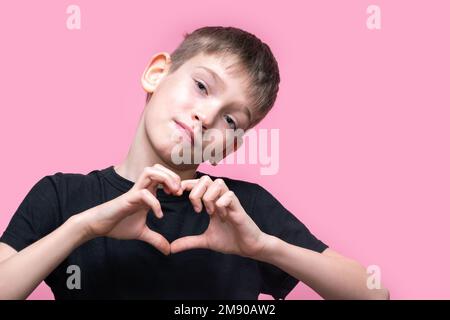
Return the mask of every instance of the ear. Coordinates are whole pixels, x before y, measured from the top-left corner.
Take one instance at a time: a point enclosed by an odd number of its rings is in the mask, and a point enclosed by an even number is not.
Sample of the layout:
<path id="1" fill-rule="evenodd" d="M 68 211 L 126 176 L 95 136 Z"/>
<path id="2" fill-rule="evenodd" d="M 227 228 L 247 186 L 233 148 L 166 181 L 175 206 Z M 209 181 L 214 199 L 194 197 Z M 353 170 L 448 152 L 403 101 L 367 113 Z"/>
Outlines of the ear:
<path id="1" fill-rule="evenodd" d="M 170 55 L 166 52 L 161 52 L 156 54 L 152 57 L 143 74 L 141 78 L 141 83 L 145 91 L 149 93 L 153 93 L 156 88 L 161 80 L 168 72 L 171 64 L 171 60 Z"/>

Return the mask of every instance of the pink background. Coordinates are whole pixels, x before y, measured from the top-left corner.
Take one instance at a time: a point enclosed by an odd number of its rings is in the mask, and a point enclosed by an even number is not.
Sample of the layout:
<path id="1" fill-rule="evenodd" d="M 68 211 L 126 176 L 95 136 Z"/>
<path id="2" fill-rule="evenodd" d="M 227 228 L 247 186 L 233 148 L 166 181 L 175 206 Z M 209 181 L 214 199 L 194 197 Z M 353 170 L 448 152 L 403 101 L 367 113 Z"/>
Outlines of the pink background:
<path id="1" fill-rule="evenodd" d="M 0 6 L 0 75 L 1 93 L 0 142 L 2 153 L 1 177 L 0 228 L 2 232 L 25 195 L 41 177 L 58 171 L 84 173 L 118 163 L 123 159 L 132 140 L 145 97 L 139 81 L 142 71 L 153 53 L 164 50 L 171 52 L 182 39 L 182 34 L 204 25 L 229 25 L 242 28 L 255 34 L 270 45 L 279 63 L 282 81 L 278 99 L 274 109 L 258 128 L 280 128 L 280 170 L 276 176 L 260 176 L 258 165 L 201 167 L 203 171 L 256 182 L 267 188 L 320 238 L 334 249 L 367 265 L 375 264 L 381 267 L 382 281 L 390 290 L 392 299 L 450 298 L 449 217 L 450 210 L 449 93 L 450 69 L 448 1 L 260 1 L 57 1 L 10 1 Z M 371 4 L 380 5 L 382 13 L 382 28 L 377 32 L 366 28 L 366 7 Z M 66 9 L 71 3 L 81 7 L 81 30 L 66 29 Z M 288 299 L 321 299 L 318 295 L 300 283 Z M 48 287 L 43 284 L 29 297 L 33 299 L 54 298 Z"/>

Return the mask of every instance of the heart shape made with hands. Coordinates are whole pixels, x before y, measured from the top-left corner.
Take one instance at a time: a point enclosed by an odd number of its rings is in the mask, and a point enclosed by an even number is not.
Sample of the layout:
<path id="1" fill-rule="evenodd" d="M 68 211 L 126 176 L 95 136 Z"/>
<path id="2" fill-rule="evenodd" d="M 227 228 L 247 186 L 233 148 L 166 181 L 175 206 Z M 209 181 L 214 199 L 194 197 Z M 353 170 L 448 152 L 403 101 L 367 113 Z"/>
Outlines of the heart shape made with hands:
<path id="1" fill-rule="evenodd" d="M 247 257 L 252 257 L 261 251 L 264 246 L 265 235 L 247 214 L 233 191 L 229 190 L 223 179 L 218 178 L 213 181 L 209 176 L 205 175 L 198 179 L 190 179 L 181 181 L 181 190 L 171 191 L 167 186 L 161 185 L 165 192 L 180 196 L 186 191 L 190 191 L 189 198 L 193 206 L 195 212 L 201 213 L 204 204 L 206 210 L 210 217 L 209 224 L 207 228 L 202 234 L 182 237 L 175 240 L 170 243 L 159 233 L 152 231 L 155 237 L 151 243 L 159 250 L 166 255 L 197 248 L 208 249 L 224 253 L 228 253 L 235 254 Z"/>

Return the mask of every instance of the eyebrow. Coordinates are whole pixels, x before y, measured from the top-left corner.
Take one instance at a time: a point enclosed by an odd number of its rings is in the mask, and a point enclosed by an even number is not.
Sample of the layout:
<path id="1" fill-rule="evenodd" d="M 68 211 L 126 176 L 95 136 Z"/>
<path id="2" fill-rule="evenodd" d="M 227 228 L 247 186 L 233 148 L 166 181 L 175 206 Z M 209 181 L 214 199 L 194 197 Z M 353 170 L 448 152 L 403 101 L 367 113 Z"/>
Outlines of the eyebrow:
<path id="1" fill-rule="evenodd" d="M 226 84 L 224 80 L 215 72 L 211 69 L 207 67 L 203 66 L 196 67 L 202 69 L 206 71 L 213 77 L 215 81 L 220 83 L 222 85 L 220 86 L 226 87 Z M 252 119 L 250 110 L 249 109 L 247 106 L 243 106 L 244 108 L 244 110 L 248 118 L 250 123 L 251 123 L 251 119 Z"/>
<path id="2" fill-rule="evenodd" d="M 201 66 L 196 67 L 202 69 L 206 71 L 213 77 L 215 81 L 220 83 L 223 87 L 226 87 L 226 84 L 224 80 L 215 72 L 211 69 L 207 67 Z"/>

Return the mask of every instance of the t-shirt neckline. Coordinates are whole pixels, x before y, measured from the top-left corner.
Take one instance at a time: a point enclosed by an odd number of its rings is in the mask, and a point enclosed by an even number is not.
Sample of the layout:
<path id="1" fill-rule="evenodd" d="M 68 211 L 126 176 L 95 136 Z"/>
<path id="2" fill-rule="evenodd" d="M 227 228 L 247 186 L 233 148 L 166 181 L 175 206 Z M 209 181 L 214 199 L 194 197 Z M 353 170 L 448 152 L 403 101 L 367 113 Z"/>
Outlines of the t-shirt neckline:
<path id="1" fill-rule="evenodd" d="M 118 174 L 114 168 L 114 164 L 104 169 L 100 170 L 101 174 L 115 187 L 121 191 L 126 192 L 130 190 L 135 183 Z M 158 199 L 163 199 L 167 201 L 183 201 L 189 198 L 189 191 L 184 191 L 181 196 L 177 196 L 170 194 L 166 194 L 163 189 L 157 188 L 156 193 Z M 196 171 L 195 177 L 198 178 L 200 177 L 205 174 L 199 171 Z"/>

